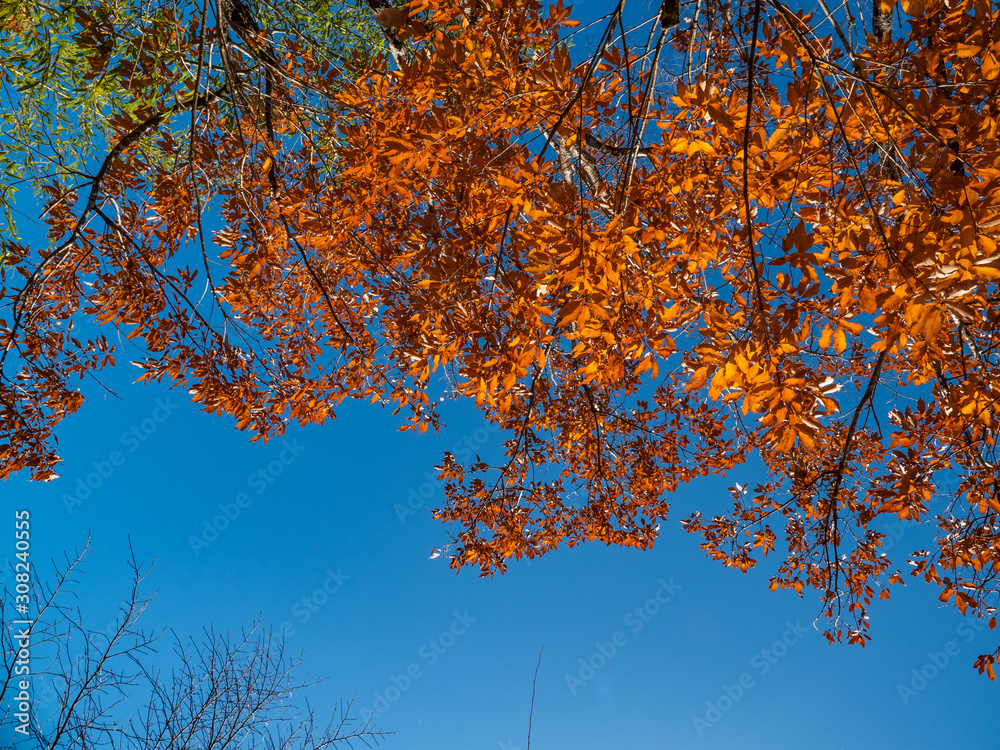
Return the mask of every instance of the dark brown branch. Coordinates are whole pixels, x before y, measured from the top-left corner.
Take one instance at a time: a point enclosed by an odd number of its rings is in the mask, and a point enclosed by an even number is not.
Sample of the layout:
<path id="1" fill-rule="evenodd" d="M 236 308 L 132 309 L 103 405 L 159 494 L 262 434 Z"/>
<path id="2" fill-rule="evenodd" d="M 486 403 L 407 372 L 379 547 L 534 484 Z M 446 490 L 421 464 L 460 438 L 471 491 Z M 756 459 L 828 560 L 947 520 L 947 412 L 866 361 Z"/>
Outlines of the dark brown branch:
<path id="1" fill-rule="evenodd" d="M 881 0 L 872 0 L 872 32 L 878 42 L 886 41 L 887 42 L 891 40 L 892 24 L 892 14 L 891 10 L 883 13 Z"/>
<path id="2" fill-rule="evenodd" d="M 364 0 L 380 28 L 387 43 L 390 52 L 398 68 L 408 61 L 409 54 L 405 45 L 398 35 L 398 26 L 392 25 L 388 19 L 395 13 L 402 14 L 405 18 L 406 10 L 394 6 L 387 0 Z"/>
<path id="3" fill-rule="evenodd" d="M 634 153 L 640 155 L 647 156 L 651 153 L 651 149 L 647 147 L 639 147 L 635 148 L 614 146 L 604 142 L 589 132 L 585 134 L 585 142 L 587 146 L 597 152 L 612 156 L 619 157 L 629 156 Z"/>
<path id="4" fill-rule="evenodd" d="M 745 215 L 744 225 L 746 229 L 749 251 L 749 260 L 755 288 L 755 295 L 759 316 L 759 326 L 770 347 L 770 338 L 768 330 L 760 273 L 758 266 L 754 234 L 754 228 L 749 190 L 749 145 L 752 123 L 755 77 L 755 66 L 761 8 L 761 0 L 754 0 L 753 30 L 748 65 L 747 100 L 746 119 L 743 142 L 743 154 L 742 187 Z"/>
<path id="5" fill-rule="evenodd" d="M 574 104 L 581 98 L 586 87 L 589 83 L 603 55 L 604 51 L 611 39 L 612 31 L 619 22 L 624 9 L 624 0 L 619 0 L 613 13 L 610 21 L 606 27 L 596 50 L 592 56 L 585 75 L 579 87 L 552 127 L 539 155 L 539 159 L 543 158 L 546 150 L 556 137 L 558 132 L 559 128 L 568 116 Z"/>

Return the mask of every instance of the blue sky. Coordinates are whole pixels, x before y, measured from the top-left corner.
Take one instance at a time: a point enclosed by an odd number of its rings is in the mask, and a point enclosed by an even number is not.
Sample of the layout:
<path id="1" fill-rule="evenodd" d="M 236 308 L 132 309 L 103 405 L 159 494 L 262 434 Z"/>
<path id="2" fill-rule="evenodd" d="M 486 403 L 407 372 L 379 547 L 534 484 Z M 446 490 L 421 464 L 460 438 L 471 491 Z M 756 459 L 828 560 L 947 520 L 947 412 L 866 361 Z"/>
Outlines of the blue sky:
<path id="1" fill-rule="evenodd" d="M 80 574 L 80 604 L 89 626 L 102 629 L 128 588 L 128 536 L 142 562 L 155 562 L 146 584 L 155 597 L 144 619 L 146 626 L 195 635 L 206 625 L 235 632 L 258 617 L 287 634 L 290 648 L 304 651 L 303 671 L 330 678 L 310 694 L 322 712 L 340 698 L 357 697 L 357 708 L 386 705 L 376 716 L 380 727 L 399 731 L 384 748 L 524 749 L 533 675 L 542 646 L 531 739 L 533 748 L 711 748 L 732 746 L 771 748 L 998 747 L 996 688 L 970 668 L 976 654 L 992 649 L 993 638 L 953 611 L 937 607 L 932 589 L 917 581 L 873 609 L 873 642 L 866 648 L 828 645 L 812 624 L 819 609 L 815 598 L 767 591 L 766 569 L 743 576 L 707 559 L 676 521 L 696 506 L 710 512 L 728 505 L 727 480 L 707 480 L 681 490 L 674 498 L 674 514 L 652 552 L 593 546 L 558 551 L 493 579 L 454 573 L 432 551 L 447 540 L 446 530 L 429 517 L 443 492 L 431 469 L 444 451 L 468 436 L 484 456 L 500 448 L 498 434 L 484 431 L 473 413 L 452 409 L 440 435 L 399 433 L 395 419 L 374 405 L 346 404 L 336 424 L 289 431 L 286 439 L 252 445 L 225 420 L 201 412 L 166 387 L 128 385 L 125 371 L 116 374 L 121 400 L 94 398 L 64 424 L 59 451 L 65 459 L 62 478 L 44 485 L 15 478 L 5 484 L 10 531 L 0 535 L 0 559 L 13 550 L 13 509 L 31 509 L 35 565 L 85 544 L 89 532 L 94 550 Z M 75 483 L 102 468 L 116 450 L 118 464 L 81 503 Z M 233 519 L 216 537 L 204 529 L 228 507 Z M 751 467 L 730 477 L 743 483 L 760 480 Z M 417 511 L 400 518 L 409 497 Z M 933 676 L 922 684 L 913 669 Z"/>
<path id="2" fill-rule="evenodd" d="M 436 434 L 398 433 L 399 420 L 373 404 L 344 404 L 335 423 L 297 430 L 264 446 L 233 430 L 232 422 L 199 412 L 179 390 L 130 384 L 135 372 L 127 363 L 108 375 L 121 400 L 105 396 L 90 383 L 87 404 L 60 427 L 61 479 L 42 485 L 14 477 L 3 485 L 6 519 L 0 519 L 0 562 L 14 555 L 14 510 L 31 510 L 33 560 L 38 568 L 91 540 L 93 549 L 80 574 L 80 606 L 87 625 L 102 630 L 129 587 L 129 537 L 140 562 L 154 563 L 144 589 L 155 596 L 143 623 L 195 636 L 206 626 L 234 633 L 257 619 L 286 634 L 291 651 L 303 651 L 303 674 L 329 678 L 309 694 L 321 714 L 356 696 L 356 709 L 376 708 L 379 727 L 399 731 L 381 746 L 411 750 L 525 750 L 533 675 L 541 648 L 531 738 L 536 750 L 732 748 L 1000 748 L 997 688 L 970 668 L 976 655 L 994 649 L 997 635 L 936 602 L 936 591 L 916 580 L 872 608 L 872 642 L 867 647 L 829 646 L 812 623 L 820 611 L 816 596 L 767 591 L 768 565 L 746 575 L 725 569 L 698 550 L 698 539 L 682 532 L 678 521 L 696 508 L 709 515 L 730 507 L 727 485 L 765 480 L 752 464 L 680 489 L 654 550 L 642 552 L 592 544 L 512 565 L 505 576 L 480 579 L 471 568 L 457 576 L 433 551 L 448 540 L 447 529 L 429 516 L 444 495 L 433 469 L 445 451 L 465 443 L 487 457 L 499 455 L 502 436 L 489 431 L 468 406 L 445 404 L 446 427 Z M 895 552 L 923 545 L 920 530 L 893 525 Z"/>

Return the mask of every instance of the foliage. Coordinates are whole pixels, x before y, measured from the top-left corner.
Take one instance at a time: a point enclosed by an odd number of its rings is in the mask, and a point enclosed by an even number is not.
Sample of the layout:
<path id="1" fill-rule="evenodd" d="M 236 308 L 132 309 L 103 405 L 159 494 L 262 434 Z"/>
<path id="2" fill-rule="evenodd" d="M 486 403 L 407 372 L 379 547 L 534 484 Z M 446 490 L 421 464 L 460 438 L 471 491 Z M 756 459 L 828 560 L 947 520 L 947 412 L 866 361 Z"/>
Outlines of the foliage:
<path id="1" fill-rule="evenodd" d="M 0 197 L 5 223 L 2 234 L 17 236 L 14 215 L 16 190 L 27 182 L 39 197 L 55 189 L 66 189 L 87 179 L 86 169 L 93 164 L 94 150 L 116 142 L 121 133 L 114 119 L 125 116 L 135 119 L 220 78 L 213 70 L 221 61 L 203 46 L 213 41 L 190 7 L 185 14 L 174 2 L 138 2 L 134 0 L 63 0 L 57 4 L 3 0 L 0 4 L 0 81 L 6 106 L 0 114 L 3 136 L 0 142 L 0 166 L 4 173 L 4 190 Z M 273 34 L 291 39 L 333 63 L 379 47 L 378 29 L 355 7 L 314 0 L 303 3 L 262 5 L 261 12 Z M 204 67 L 191 62 L 200 57 Z"/>
<path id="2" fill-rule="evenodd" d="M 29 469 L 37 480 L 54 476 L 52 427 L 81 402 L 70 381 L 112 361 L 104 337 L 79 344 L 68 333 L 76 319 L 115 326 L 142 350 L 142 379 L 170 379 L 208 411 L 228 414 L 258 438 L 279 434 L 290 420 L 322 423 L 344 397 L 370 399 L 406 411 L 408 429 L 437 427 L 436 397 L 467 398 L 509 433 L 503 465 L 463 464 L 446 454 L 447 503 L 435 513 L 457 529 L 451 564 L 502 573 L 508 561 L 591 540 L 642 548 L 652 545 L 672 490 L 700 476 L 729 471 L 752 456 L 764 463 L 770 479 L 750 491 L 736 486 L 731 510 L 697 509 L 682 521 L 715 559 L 745 571 L 785 541 L 771 587 L 820 592 L 831 638 L 866 643 L 869 604 L 904 577 L 882 550 L 881 520 L 890 516 L 939 528 L 935 546 L 909 554 L 912 573 L 941 586 L 941 599 L 978 616 L 993 617 L 1000 561 L 995 443 L 1000 387 L 996 377 L 1000 218 L 1000 26 L 990 0 L 907 0 L 900 9 L 876 2 L 864 35 L 861 9 L 791 8 L 779 0 L 663 2 L 657 17 L 627 32 L 622 2 L 609 13 L 590 60 L 573 61 L 567 46 L 570 9 L 526 0 L 414 0 L 400 8 L 369 0 L 390 56 L 353 55 L 348 75 L 294 38 L 272 39 L 238 0 L 187 36 L 184 48 L 206 75 L 182 98 L 156 94 L 151 105 L 115 116 L 108 154 L 76 202 L 54 195 L 46 216 L 53 247 L 39 250 L 8 242 L 4 280 L 11 317 L 4 329 L 1 472 Z M 205 62 L 203 38 L 218 44 L 219 64 Z M 79 34 L 103 38 L 99 25 L 81 21 Z M 170 122 L 187 123 L 183 139 L 160 128 Z M 992 678 L 996 653 L 976 662 Z"/>

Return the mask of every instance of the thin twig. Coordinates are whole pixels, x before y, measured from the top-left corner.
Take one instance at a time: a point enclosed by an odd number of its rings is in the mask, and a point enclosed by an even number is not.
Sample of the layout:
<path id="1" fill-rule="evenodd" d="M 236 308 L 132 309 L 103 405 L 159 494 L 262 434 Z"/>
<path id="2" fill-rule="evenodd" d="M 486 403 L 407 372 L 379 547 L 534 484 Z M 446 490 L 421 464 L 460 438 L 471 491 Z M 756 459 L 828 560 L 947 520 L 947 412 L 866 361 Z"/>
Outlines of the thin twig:
<path id="1" fill-rule="evenodd" d="M 530 738 L 532 725 L 533 709 L 535 694 L 535 689 L 540 662 L 544 647 L 540 648 L 540 649 L 532 686 L 532 692 L 531 703 L 529 713 L 529 721 L 527 739 L 527 745 L 526 750 L 530 750 Z"/>

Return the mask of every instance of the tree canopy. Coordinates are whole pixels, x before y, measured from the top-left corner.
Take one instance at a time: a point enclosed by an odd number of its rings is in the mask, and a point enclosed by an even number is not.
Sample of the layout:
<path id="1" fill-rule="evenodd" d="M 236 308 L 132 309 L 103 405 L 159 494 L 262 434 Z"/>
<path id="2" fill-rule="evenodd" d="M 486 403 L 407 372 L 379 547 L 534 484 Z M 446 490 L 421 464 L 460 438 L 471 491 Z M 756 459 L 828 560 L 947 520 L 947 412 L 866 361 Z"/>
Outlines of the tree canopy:
<path id="1" fill-rule="evenodd" d="M 294 17 L 236 0 L 212 6 L 143 5 L 142 21 L 106 4 L 80 5 L 58 32 L 72 44 L 75 74 L 114 91 L 103 99 L 101 157 L 32 176 L 44 194 L 48 242 L 4 242 L 0 369 L 0 476 L 23 470 L 44 481 L 56 476 L 55 425 L 83 403 L 78 381 L 113 363 L 115 348 L 100 330 L 110 327 L 128 337 L 144 380 L 167 380 L 261 440 L 281 433 L 290 422 L 323 423 L 345 398 L 371 400 L 404 413 L 404 429 L 438 428 L 440 399 L 468 399 L 507 434 L 502 464 L 442 459 L 448 499 L 434 514 L 454 530 L 451 565 L 502 573 L 509 561 L 588 541 L 645 548 L 652 544 L 678 486 L 754 459 L 766 466 L 767 482 L 733 489 L 732 506 L 691 512 L 681 521 L 713 558 L 745 571 L 780 546 L 771 588 L 815 589 L 822 599 L 830 638 L 866 643 L 869 603 L 904 582 L 903 562 L 883 554 L 880 524 L 888 516 L 937 528 L 934 545 L 905 556 L 913 574 L 941 586 L 940 599 L 994 623 L 1000 548 L 996 452 L 1000 207 L 1000 7 L 988 0 L 875 0 L 873 6 L 786 5 L 782 0 L 663 0 L 655 16 L 637 24 L 622 0 L 594 27 L 596 43 L 581 52 L 571 8 L 525 0 L 374 0 L 339 17 L 332 42 L 306 9 Z M 8 96 L 19 103 L 15 69 L 29 63 L 4 60 Z M 17 11 L 6 14 L 5 33 L 24 32 L 30 19 Z M 996 651 L 975 664 L 992 679 Z M 66 92 L 92 89 L 63 78 Z M 62 116 L 87 122 L 86 108 Z"/>

